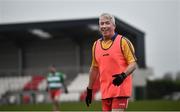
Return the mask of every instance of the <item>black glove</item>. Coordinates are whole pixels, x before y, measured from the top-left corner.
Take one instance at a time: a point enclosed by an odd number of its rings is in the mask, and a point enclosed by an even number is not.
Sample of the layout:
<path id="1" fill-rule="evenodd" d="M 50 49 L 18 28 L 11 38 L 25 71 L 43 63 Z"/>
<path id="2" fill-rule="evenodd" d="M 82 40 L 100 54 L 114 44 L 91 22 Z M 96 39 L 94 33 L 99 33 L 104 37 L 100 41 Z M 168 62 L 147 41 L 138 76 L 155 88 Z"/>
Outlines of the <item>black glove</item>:
<path id="1" fill-rule="evenodd" d="M 45 90 L 47 93 L 49 90 L 49 88 L 47 86 Z"/>
<path id="2" fill-rule="evenodd" d="M 67 94 L 69 93 L 67 87 L 64 92 Z"/>
<path id="3" fill-rule="evenodd" d="M 116 74 L 111 77 L 114 77 L 114 79 L 112 83 L 116 86 L 119 86 L 121 83 L 122 85 L 122 83 L 127 76 L 123 71 L 121 74 Z"/>
<path id="4" fill-rule="evenodd" d="M 87 93 L 85 101 L 86 99 L 86 104 L 89 108 L 89 104 L 91 104 L 92 98 L 92 89 L 87 88 Z"/>

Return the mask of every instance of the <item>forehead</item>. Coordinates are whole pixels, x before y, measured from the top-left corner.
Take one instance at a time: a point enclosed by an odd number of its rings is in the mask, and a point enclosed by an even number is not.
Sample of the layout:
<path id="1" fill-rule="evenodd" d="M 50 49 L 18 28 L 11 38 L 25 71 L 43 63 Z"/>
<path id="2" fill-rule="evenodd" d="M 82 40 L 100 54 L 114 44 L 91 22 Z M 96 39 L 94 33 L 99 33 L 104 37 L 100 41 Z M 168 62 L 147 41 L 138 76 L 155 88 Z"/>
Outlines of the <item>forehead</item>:
<path id="1" fill-rule="evenodd" d="M 99 19 L 99 22 L 104 22 L 111 21 L 111 19 L 110 18 L 105 16 L 101 16 Z"/>

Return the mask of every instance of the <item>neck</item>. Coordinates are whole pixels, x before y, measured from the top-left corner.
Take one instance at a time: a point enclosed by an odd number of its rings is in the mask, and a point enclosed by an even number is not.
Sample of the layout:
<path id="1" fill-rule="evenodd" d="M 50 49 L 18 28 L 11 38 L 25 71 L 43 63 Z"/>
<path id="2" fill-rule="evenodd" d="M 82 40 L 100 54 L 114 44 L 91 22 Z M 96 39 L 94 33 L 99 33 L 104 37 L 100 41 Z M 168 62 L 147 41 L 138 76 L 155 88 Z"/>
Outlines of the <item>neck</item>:
<path id="1" fill-rule="evenodd" d="M 55 72 L 52 72 L 50 73 L 55 74 Z"/>
<path id="2" fill-rule="evenodd" d="M 114 32 L 109 36 L 104 36 L 103 39 L 105 41 L 110 40 L 115 34 L 115 32 Z"/>
<path id="3" fill-rule="evenodd" d="M 110 37 L 103 37 L 103 40 L 106 41 L 110 40 L 112 38 Z"/>

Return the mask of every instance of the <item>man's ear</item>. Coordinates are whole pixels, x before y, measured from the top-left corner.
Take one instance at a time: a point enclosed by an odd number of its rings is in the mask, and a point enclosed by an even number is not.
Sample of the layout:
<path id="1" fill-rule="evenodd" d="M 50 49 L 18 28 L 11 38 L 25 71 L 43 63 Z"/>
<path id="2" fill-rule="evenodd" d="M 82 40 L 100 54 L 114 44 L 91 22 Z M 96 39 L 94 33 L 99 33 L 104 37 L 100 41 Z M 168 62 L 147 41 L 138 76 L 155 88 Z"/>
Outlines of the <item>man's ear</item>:
<path id="1" fill-rule="evenodd" d="M 114 25 L 114 31 L 116 29 L 116 25 Z"/>

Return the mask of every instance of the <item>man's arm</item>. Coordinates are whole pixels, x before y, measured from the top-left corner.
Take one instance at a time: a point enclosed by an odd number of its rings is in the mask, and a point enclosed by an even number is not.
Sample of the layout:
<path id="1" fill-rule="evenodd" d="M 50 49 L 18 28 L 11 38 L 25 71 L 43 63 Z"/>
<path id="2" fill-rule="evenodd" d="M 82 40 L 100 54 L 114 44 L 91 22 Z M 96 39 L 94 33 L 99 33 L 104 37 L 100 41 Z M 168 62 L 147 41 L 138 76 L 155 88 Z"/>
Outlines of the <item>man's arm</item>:
<path id="1" fill-rule="evenodd" d="M 130 63 L 127 67 L 124 72 L 126 75 L 130 75 L 137 67 L 137 63 L 135 62 L 131 62 L 133 63 Z"/>
<path id="2" fill-rule="evenodd" d="M 122 44 L 121 45 L 124 56 L 128 65 L 124 72 L 127 76 L 128 75 L 132 73 L 137 67 L 137 62 L 136 64 L 137 59 L 135 55 L 135 50 L 133 44 L 125 37 L 123 37 L 122 40 Z"/>
<path id="3" fill-rule="evenodd" d="M 47 87 L 46 85 L 46 91 L 49 91 L 49 84 L 47 78 L 46 79 L 46 83 Z"/>
<path id="4" fill-rule="evenodd" d="M 64 91 L 67 95 L 68 91 L 67 86 L 66 87 L 65 80 L 65 74 L 61 73 L 61 76 L 60 77 L 62 78 L 62 82 L 61 82 L 64 88 Z"/>
<path id="5" fill-rule="evenodd" d="M 68 93 L 68 90 L 66 85 L 63 81 L 62 84 L 64 88 L 64 92 L 67 93 Z"/>
<path id="6" fill-rule="evenodd" d="M 94 83 L 99 74 L 99 70 L 98 67 L 91 67 L 89 73 L 89 81 L 88 88 L 91 89 L 92 89 Z"/>
<path id="7" fill-rule="evenodd" d="M 91 105 L 92 97 L 92 90 L 93 92 L 92 88 L 93 90 L 93 85 L 99 74 L 99 72 L 98 67 L 93 66 L 90 68 L 89 75 L 89 83 L 87 88 L 87 92 L 86 99 L 85 100 L 88 107 L 89 107 L 90 103 Z"/>
<path id="8" fill-rule="evenodd" d="M 48 75 L 46 77 L 46 86 L 45 90 L 48 92 L 50 90 L 49 86 Z"/>
<path id="9" fill-rule="evenodd" d="M 87 106 L 89 106 L 91 104 L 92 98 L 92 93 L 93 85 L 99 74 L 99 72 L 96 60 L 94 56 L 96 55 L 94 54 L 96 42 L 94 42 L 92 49 L 92 62 L 91 67 L 89 73 L 89 83 L 87 89 L 87 93 L 85 101 L 86 101 Z"/>

